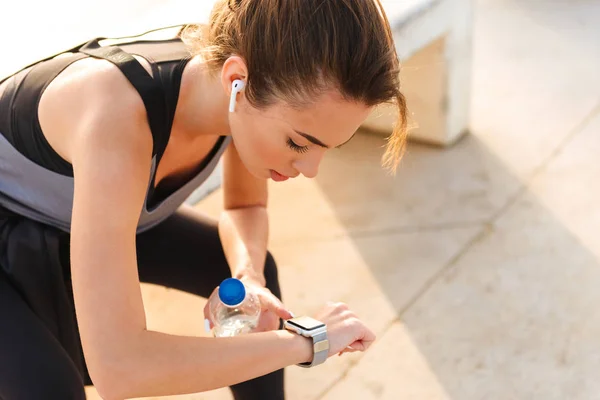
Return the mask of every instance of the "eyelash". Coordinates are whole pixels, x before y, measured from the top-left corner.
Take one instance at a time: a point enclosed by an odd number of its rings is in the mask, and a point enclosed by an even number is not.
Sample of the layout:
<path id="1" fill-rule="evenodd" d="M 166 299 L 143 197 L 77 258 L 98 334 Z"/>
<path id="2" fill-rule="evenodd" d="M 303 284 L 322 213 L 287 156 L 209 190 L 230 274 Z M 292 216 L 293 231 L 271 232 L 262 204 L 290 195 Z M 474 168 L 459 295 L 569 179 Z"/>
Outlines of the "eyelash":
<path id="1" fill-rule="evenodd" d="M 304 153 L 308 151 L 309 150 L 308 146 L 299 146 L 290 138 L 287 139 L 287 144 L 289 148 L 299 153 Z"/>

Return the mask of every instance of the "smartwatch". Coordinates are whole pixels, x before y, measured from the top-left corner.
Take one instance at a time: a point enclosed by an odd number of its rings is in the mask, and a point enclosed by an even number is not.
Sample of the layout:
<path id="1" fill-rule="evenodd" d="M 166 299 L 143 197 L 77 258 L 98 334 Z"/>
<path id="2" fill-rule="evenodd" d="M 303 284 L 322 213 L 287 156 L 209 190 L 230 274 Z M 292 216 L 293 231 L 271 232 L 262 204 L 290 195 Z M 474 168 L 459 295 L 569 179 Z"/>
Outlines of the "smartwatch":
<path id="1" fill-rule="evenodd" d="M 308 368 L 324 363 L 328 357 L 329 349 L 329 343 L 327 333 L 327 328 L 325 324 L 310 317 L 305 316 L 301 316 L 284 321 L 284 327 L 288 330 L 308 338 L 311 338 L 313 342 L 313 358 L 311 362 L 296 364 L 301 367 Z"/>

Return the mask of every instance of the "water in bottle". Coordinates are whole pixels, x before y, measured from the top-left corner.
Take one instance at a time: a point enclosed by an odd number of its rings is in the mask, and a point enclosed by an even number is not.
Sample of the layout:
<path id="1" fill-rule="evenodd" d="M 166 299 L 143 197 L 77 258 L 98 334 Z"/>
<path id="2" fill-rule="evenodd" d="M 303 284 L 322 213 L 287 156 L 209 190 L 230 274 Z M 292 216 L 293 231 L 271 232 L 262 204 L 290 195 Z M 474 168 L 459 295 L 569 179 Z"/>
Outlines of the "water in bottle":
<path id="1" fill-rule="evenodd" d="M 243 284 L 240 280 L 233 278 L 227 278 L 220 284 L 217 295 L 213 296 L 209 301 L 210 316 L 214 326 L 213 334 L 217 337 L 228 337 L 251 332 L 258 324 L 261 309 L 260 302 L 257 295 Z"/>

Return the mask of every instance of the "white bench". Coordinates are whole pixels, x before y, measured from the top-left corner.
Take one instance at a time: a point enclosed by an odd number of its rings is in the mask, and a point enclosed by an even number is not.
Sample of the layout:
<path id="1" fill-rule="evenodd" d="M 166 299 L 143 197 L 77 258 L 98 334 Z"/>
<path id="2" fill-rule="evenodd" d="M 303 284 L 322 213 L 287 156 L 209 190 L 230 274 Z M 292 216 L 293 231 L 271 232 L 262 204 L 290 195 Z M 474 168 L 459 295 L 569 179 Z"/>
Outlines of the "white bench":
<path id="1" fill-rule="evenodd" d="M 406 96 L 412 122 L 419 127 L 410 131 L 409 139 L 447 146 L 457 140 L 468 128 L 470 94 L 472 0 L 381 0 L 392 27 L 398 54 L 403 63 L 402 76 L 402 90 Z M 157 27 L 175 25 L 192 21 L 207 22 L 214 0 L 133 0 L 125 3 L 117 0 L 104 0 L 101 9 L 94 5 L 81 4 L 74 15 L 58 13 L 54 19 L 44 18 L 44 11 L 72 9 L 71 0 L 57 0 L 47 6 L 48 10 L 40 10 L 40 18 L 30 21 L 7 20 L 0 27 L 0 46 L 8 57 L 0 63 L 0 76 L 13 72 L 16 68 L 76 44 L 90 37 L 101 35 L 112 37 L 143 32 Z M 387 135 L 391 132 L 393 108 L 380 107 L 362 125 L 367 129 Z M 220 169 L 190 198 L 191 203 L 218 187 L 220 182 Z M 26 2 L 18 3 L 13 2 L 8 5 L 11 15 L 22 15 L 30 6 Z M 40 41 L 39 32 L 44 32 L 45 41 Z M 29 31 L 30 26 L 36 26 L 35 30 Z"/>
<path id="2" fill-rule="evenodd" d="M 412 125 L 417 127 L 410 130 L 409 139 L 444 146 L 454 143 L 468 128 L 470 95 L 472 47 L 472 0 L 381 0 L 391 25 L 398 54 L 402 61 L 401 88 L 406 97 Z M 368 119 L 363 126 L 369 129 L 386 134 L 390 134 L 393 121 L 393 110 L 388 107 L 380 107 Z"/>
<path id="3" fill-rule="evenodd" d="M 393 33 L 398 55 L 402 62 L 401 87 L 406 97 L 410 115 L 410 140 L 428 143 L 439 146 L 449 146 L 467 132 L 469 119 L 472 50 L 472 19 L 473 7 L 472 0 L 381 0 L 390 22 Z M 367 129 L 386 136 L 391 133 L 395 116 L 395 109 L 388 106 L 381 106 L 362 125 Z M 210 179 L 190 197 L 189 202 L 194 203 L 219 186 L 220 170 L 217 170 Z"/>
<path id="4" fill-rule="evenodd" d="M 382 0 L 382 4 L 390 22 L 398 54 L 403 63 L 403 67 L 401 75 L 403 92 L 407 98 L 412 124 L 418 126 L 410 131 L 410 139 L 442 146 L 450 145 L 467 131 L 469 115 L 473 0 Z M 164 25 L 175 24 L 188 21 L 191 16 L 199 22 L 207 22 L 209 13 L 214 1 L 182 0 L 170 0 L 158 8 L 154 8 L 142 18 L 148 26 L 155 26 L 158 20 Z M 379 107 L 363 125 L 367 129 L 387 135 L 391 132 L 394 120 L 393 109 L 386 107 Z"/>
<path id="5" fill-rule="evenodd" d="M 401 88 L 406 97 L 410 115 L 411 130 L 408 139 L 440 146 L 449 146 L 468 131 L 472 49 L 472 24 L 473 0 L 382 0 L 382 4 L 390 22 L 398 55 L 402 62 Z M 176 24 L 185 21 L 192 15 L 200 22 L 206 22 L 213 1 L 183 0 L 171 0 L 159 9 L 153 9 L 153 15 L 144 16 L 148 21 L 158 19 L 167 24 Z M 363 127 L 373 132 L 386 136 L 391 133 L 395 116 L 395 109 L 388 106 L 381 106 L 364 122 Z M 219 186 L 221 173 L 219 167 L 208 181 L 191 196 L 188 202 L 194 203 Z M 179 16 L 174 13 L 174 9 L 186 12 Z"/>
<path id="6" fill-rule="evenodd" d="M 454 142 L 468 128 L 470 87 L 472 12 L 472 0 L 381 0 L 391 24 L 398 53 L 403 62 L 402 89 L 406 96 L 413 121 L 419 128 L 411 130 L 410 138 L 445 146 Z M 73 13 L 59 13 L 51 19 L 45 18 L 45 13 L 51 10 L 72 10 L 72 0 L 57 0 L 49 4 L 40 4 L 39 18 L 25 21 L 7 19 L 0 27 L 0 44 L 5 56 L 0 64 L 0 76 L 5 75 L 24 65 L 96 35 L 116 36 L 137 33 L 161 26 L 175 25 L 192 21 L 206 22 L 214 0 L 134 0 L 124 3 L 118 0 L 104 0 L 100 9 L 96 4 L 78 6 Z M 391 133 L 392 120 L 389 109 L 381 107 L 365 122 L 364 127 L 386 134 Z M 26 1 L 7 4 L 9 15 L 25 15 L 31 4 Z M 44 40 L 40 40 L 40 32 L 44 32 Z M 30 30 L 30 26 L 36 26 L 36 30 Z"/>

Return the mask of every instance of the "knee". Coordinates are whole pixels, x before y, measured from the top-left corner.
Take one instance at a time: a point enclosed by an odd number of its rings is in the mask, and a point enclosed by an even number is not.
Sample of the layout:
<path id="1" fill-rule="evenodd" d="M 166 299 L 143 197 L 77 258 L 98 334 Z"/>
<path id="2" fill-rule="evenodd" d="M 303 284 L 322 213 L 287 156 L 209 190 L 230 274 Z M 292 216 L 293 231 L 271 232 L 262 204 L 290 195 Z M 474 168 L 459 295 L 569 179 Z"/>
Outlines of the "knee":
<path id="1" fill-rule="evenodd" d="M 69 366 L 65 368 L 50 368 L 49 370 L 42 379 L 41 385 L 37 388 L 41 394 L 42 394 L 46 397 L 44 398 L 78 400 L 86 398 L 83 379 L 76 369 Z"/>
<path id="2" fill-rule="evenodd" d="M 37 373 L 29 378 L 13 382 L 10 389 L 6 393 L 6 388 L 2 388 L 1 392 L 10 398 L 37 399 L 54 399 L 77 400 L 82 400 L 86 399 L 85 389 L 81 377 L 75 372 L 68 371 L 58 368 L 48 368 L 42 373 Z"/>
<path id="3" fill-rule="evenodd" d="M 267 250 L 265 265 L 265 274 L 267 273 L 277 275 L 277 266 L 274 258 L 271 252 Z"/>
<path id="4" fill-rule="evenodd" d="M 281 292 L 279 284 L 277 266 L 274 258 L 272 254 L 268 251 L 267 253 L 264 270 L 264 274 L 266 282 L 266 287 L 276 296 L 281 299 Z"/>
<path id="5" fill-rule="evenodd" d="M 85 389 L 82 383 L 73 383 L 68 386 L 61 386 L 57 383 L 52 383 L 50 386 L 45 388 L 48 389 L 41 392 L 47 398 L 71 400 L 85 400 L 86 398 Z"/>

